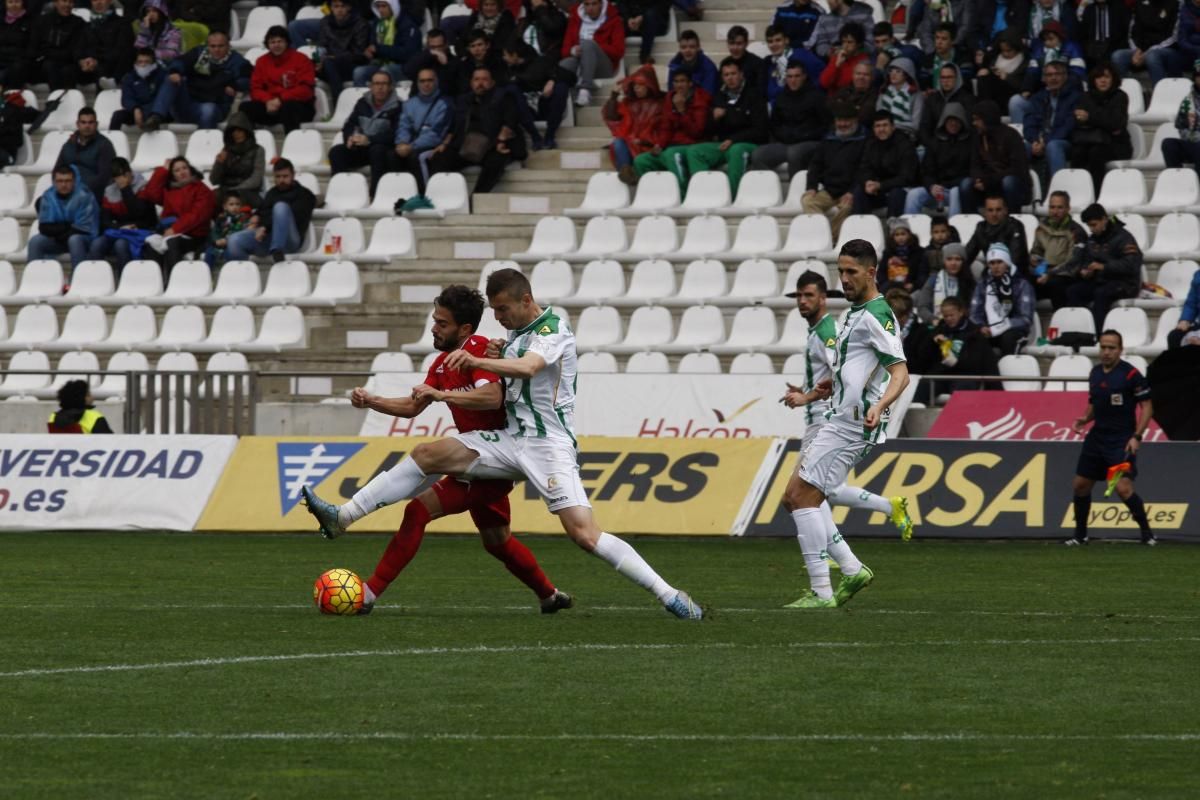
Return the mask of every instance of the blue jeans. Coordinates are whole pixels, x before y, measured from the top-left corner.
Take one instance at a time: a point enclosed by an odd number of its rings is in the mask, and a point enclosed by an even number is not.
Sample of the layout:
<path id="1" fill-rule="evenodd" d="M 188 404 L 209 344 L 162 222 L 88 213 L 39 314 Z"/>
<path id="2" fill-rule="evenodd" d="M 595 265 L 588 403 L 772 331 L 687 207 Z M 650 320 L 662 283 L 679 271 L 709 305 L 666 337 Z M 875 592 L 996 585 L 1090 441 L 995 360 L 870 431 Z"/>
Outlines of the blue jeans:
<path id="1" fill-rule="evenodd" d="M 295 20 L 289 23 L 287 27 L 292 47 L 300 47 L 310 43 L 315 44 L 320 30 L 322 18 Z"/>
<path id="2" fill-rule="evenodd" d="M 268 235 L 261 241 L 256 238 L 257 229 L 249 229 L 238 232 L 228 237 L 226 252 L 226 261 L 245 260 L 251 255 L 265 255 L 271 252 L 297 252 L 302 242 L 302 238 L 297 229 L 291 206 L 281 202 L 273 204 L 272 219 Z"/>
<path id="3" fill-rule="evenodd" d="M 403 65 L 397 63 L 383 64 L 373 63 L 354 67 L 352 73 L 352 82 L 355 87 L 363 87 L 367 86 L 372 75 L 379 71 L 385 71 L 390 75 L 395 83 L 407 79 L 403 71 Z"/>
<path id="4" fill-rule="evenodd" d="M 227 114 L 228 106 L 222 104 L 196 101 L 191 98 L 186 89 L 186 78 L 177 84 L 168 79 L 162 82 L 150 112 L 165 119 L 172 119 L 181 123 L 195 124 L 201 129 L 215 129 Z"/>
<path id="5" fill-rule="evenodd" d="M 57 240 L 38 233 L 29 239 L 27 253 L 27 259 L 31 261 L 42 259 L 53 259 L 62 253 L 63 249 Z M 69 252 L 72 269 L 82 261 L 87 260 L 89 246 L 93 237 L 85 234 L 72 234 L 68 237 L 67 250 Z"/>
<path id="6" fill-rule="evenodd" d="M 924 187 L 915 187 L 907 190 L 907 194 L 904 207 L 904 214 L 913 214 L 922 213 L 925 207 L 937 205 L 935 199 L 931 192 Z M 944 201 L 947 215 L 953 216 L 962 212 L 961 194 L 958 186 L 944 187 Z"/>
<path id="7" fill-rule="evenodd" d="M 623 167 L 632 165 L 633 161 L 633 156 L 629 147 L 625 140 L 615 137 L 612 141 L 612 153 L 614 166 L 619 170 Z"/>
<path id="8" fill-rule="evenodd" d="M 1025 203 L 1025 187 L 1021 179 L 1013 175 L 1007 175 L 998 181 L 993 179 L 986 180 L 983 191 L 974 189 L 973 180 L 969 178 L 964 179 L 960 186 L 961 203 L 965 213 L 976 213 L 983 204 L 985 196 L 990 193 L 998 191 L 1005 197 L 1007 206 L 1012 213 L 1016 213 Z"/>
<path id="9" fill-rule="evenodd" d="M 115 239 L 101 235 L 92 240 L 88 250 L 88 258 L 94 260 L 108 260 L 114 270 L 115 276 L 119 278 L 122 269 L 132 258 L 130 243 L 124 239 Z M 108 258 L 111 252 L 113 257 Z"/>
<path id="10" fill-rule="evenodd" d="M 1023 124 L 1024 117 L 1033 106 L 1031 99 L 1028 99 L 1017 93 L 1010 98 L 1008 108 L 1010 118 L 1012 123 Z"/>
<path id="11" fill-rule="evenodd" d="M 1056 172 L 1069 166 L 1070 142 L 1066 140 L 1050 140 L 1045 144 L 1044 156 L 1046 163 L 1048 179 L 1052 179 Z M 1032 161 L 1034 157 L 1030 145 L 1027 141 L 1026 145 L 1027 153 Z"/>
<path id="12" fill-rule="evenodd" d="M 1145 52 L 1145 66 L 1152 83 L 1156 83 L 1166 77 L 1176 77 L 1181 75 L 1186 60 L 1182 54 L 1170 47 L 1164 47 Z M 1112 61 L 1121 77 L 1128 77 L 1133 70 L 1132 61 L 1133 51 L 1129 49 L 1124 49 L 1113 52 Z"/>

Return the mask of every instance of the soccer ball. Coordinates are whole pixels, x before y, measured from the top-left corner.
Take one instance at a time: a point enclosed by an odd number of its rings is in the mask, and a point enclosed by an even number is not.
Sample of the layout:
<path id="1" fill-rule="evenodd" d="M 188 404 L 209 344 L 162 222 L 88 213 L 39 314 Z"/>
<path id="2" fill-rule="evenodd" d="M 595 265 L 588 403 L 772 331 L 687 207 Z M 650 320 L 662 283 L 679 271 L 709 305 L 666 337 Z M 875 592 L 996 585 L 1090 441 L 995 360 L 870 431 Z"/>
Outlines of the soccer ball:
<path id="1" fill-rule="evenodd" d="M 336 568 L 327 571 L 318 577 L 314 585 L 313 596 L 316 605 L 322 613 L 334 615 L 354 615 L 362 608 L 364 596 L 363 585 L 359 577 L 352 571 L 342 568 Z"/>

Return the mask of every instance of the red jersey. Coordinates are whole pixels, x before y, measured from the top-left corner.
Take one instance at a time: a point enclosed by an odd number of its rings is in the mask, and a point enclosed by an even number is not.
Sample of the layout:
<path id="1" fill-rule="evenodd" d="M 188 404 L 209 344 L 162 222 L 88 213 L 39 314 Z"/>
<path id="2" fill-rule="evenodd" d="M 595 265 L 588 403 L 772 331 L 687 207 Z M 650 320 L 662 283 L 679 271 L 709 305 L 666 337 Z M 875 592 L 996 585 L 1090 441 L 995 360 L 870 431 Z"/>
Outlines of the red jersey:
<path id="1" fill-rule="evenodd" d="M 444 352 L 432 364 L 425 380 L 426 385 L 441 391 L 469 391 L 500 380 L 499 376 L 486 370 L 474 369 L 465 372 L 443 368 L 443 363 L 449 354 Z M 506 415 L 502 405 L 494 410 L 474 410 L 448 405 L 458 431 L 463 433 L 478 430 L 503 430 L 507 424 Z M 472 334 L 461 348 L 478 357 L 486 357 L 488 338 Z"/>

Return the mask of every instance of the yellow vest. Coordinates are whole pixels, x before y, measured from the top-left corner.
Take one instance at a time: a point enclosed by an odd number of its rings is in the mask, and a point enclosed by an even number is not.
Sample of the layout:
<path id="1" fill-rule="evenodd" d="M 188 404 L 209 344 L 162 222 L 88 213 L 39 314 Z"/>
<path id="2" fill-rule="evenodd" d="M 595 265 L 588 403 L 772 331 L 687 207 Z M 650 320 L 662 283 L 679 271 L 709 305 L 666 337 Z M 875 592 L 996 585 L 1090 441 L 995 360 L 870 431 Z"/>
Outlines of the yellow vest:
<path id="1" fill-rule="evenodd" d="M 78 422 L 83 434 L 90 434 L 98 421 L 104 417 L 101 413 L 93 409 L 86 409 Z M 54 425 L 57 416 L 57 412 L 53 412 L 49 417 L 48 424 Z"/>

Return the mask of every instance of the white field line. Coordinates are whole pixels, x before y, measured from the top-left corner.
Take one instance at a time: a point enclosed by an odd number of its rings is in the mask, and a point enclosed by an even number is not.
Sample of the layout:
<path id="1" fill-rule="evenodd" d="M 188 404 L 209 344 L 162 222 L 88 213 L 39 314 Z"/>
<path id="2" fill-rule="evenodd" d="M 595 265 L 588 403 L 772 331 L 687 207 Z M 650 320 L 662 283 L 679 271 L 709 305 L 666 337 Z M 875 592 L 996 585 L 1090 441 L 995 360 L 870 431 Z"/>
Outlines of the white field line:
<path id="1" fill-rule="evenodd" d="M 893 742 L 1035 742 L 1200 742 L 1200 733 L 1066 734 L 1015 734 L 972 732 L 906 732 L 890 734 L 818 733 L 802 734 L 682 734 L 678 733 L 614 734 L 595 733 L 527 734 L 380 731 L 372 732 L 314 732 L 252 731 L 216 733 L 175 731 L 169 732 L 98 733 L 40 732 L 0 733 L 0 741 L 71 740 L 119 740 L 252 741 L 389 741 L 462 742 L 574 742 L 580 741 L 645 743 L 650 742 L 746 743 Z"/>
<path id="2" fill-rule="evenodd" d="M 1145 637 L 1054 639 L 912 640 L 890 641 L 813 641 L 781 643 L 773 645 L 744 645 L 732 642 L 702 643 L 625 643 L 615 644 L 581 643 L 558 645 L 539 645 L 435 647 L 219 657 L 186 660 L 49 668 L 37 668 L 0 672 L 0 679 L 6 679 L 76 674 L 129 672 L 214 667 L 248 664 L 329 659 L 414 657 L 449 655 L 483 655 L 529 653 L 700 650 L 813 649 L 891 649 L 905 647 L 960 647 L 983 646 L 1008 647 L 1055 646 L 1095 646 L 1141 644 L 1191 643 L 1200 642 L 1199 637 Z"/>

